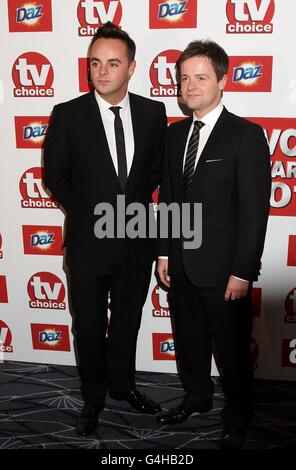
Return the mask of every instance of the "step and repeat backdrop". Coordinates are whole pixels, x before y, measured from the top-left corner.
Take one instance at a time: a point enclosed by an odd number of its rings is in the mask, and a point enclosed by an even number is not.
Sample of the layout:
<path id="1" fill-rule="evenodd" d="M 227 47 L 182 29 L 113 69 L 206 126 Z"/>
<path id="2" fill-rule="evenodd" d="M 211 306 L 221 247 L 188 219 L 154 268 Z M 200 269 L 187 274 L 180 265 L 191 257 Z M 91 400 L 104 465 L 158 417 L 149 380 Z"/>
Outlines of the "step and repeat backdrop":
<path id="1" fill-rule="evenodd" d="M 260 124 L 264 128 L 269 144 L 273 180 L 270 215 L 265 249 L 262 261 L 262 273 L 253 290 L 254 328 L 251 347 L 257 377 L 296 380 L 296 62 L 294 58 L 294 38 L 296 11 L 295 0 L 42 0 L 0 0 L 0 39 L 1 43 L 0 68 L 0 139 L 1 151 L 0 196 L 0 360 L 11 360 L 74 365 L 72 322 L 67 295 L 67 283 L 61 248 L 64 216 L 55 201 L 48 196 L 42 183 L 42 147 L 53 105 L 89 91 L 87 51 L 91 38 L 98 26 L 109 20 L 126 30 L 137 43 L 137 70 L 130 83 L 130 91 L 164 102 L 170 122 L 183 117 L 178 104 L 174 65 L 179 54 L 191 40 L 209 38 L 221 44 L 230 56 L 229 76 L 223 102 L 229 110 Z M 158 285 L 153 275 L 144 313 L 138 343 L 137 366 L 138 370 L 175 372 L 176 368 L 167 294 Z M 133 296 L 133 284 L 129 294 Z"/>

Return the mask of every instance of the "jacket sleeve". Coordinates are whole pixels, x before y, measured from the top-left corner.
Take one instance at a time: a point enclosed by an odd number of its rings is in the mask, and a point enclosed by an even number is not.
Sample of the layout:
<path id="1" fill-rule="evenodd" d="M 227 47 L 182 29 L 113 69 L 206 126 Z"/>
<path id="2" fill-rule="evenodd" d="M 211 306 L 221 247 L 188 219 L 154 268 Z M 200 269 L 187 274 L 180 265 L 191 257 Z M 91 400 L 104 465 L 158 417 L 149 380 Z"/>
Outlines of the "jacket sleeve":
<path id="1" fill-rule="evenodd" d="M 66 128 L 66 118 L 60 105 L 54 107 L 50 123 L 44 145 L 44 168 L 43 179 L 46 186 L 61 205 L 67 210 L 69 210 L 71 198 L 71 162 L 70 143 Z"/>
<path id="2" fill-rule="evenodd" d="M 236 249 L 231 274 L 243 279 L 251 280 L 257 277 L 261 257 L 263 250 L 268 218 L 271 183 L 270 154 L 268 145 L 261 127 L 257 125 L 252 125 L 247 127 L 240 145 L 237 163 L 238 207 L 238 231 Z"/>

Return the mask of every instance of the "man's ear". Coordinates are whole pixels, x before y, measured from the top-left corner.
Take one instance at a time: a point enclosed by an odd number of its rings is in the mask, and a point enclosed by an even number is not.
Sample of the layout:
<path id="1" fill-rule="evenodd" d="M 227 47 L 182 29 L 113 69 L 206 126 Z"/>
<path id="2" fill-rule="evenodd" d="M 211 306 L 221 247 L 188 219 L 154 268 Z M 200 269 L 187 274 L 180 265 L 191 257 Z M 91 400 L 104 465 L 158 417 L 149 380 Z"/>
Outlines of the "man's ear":
<path id="1" fill-rule="evenodd" d="M 225 87 L 227 82 L 228 76 L 225 74 L 219 82 L 219 87 L 221 91 L 223 91 Z"/>
<path id="2" fill-rule="evenodd" d="M 137 65 L 135 60 L 134 60 L 130 63 L 129 68 L 129 78 L 131 78 L 134 73 L 136 66 Z"/>

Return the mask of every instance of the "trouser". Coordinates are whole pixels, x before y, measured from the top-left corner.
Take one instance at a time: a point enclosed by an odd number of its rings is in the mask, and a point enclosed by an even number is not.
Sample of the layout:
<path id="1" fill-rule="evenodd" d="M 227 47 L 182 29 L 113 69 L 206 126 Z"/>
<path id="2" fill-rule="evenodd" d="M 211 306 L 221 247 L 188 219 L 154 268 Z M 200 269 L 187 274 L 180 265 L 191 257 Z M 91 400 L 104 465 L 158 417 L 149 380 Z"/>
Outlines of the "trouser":
<path id="1" fill-rule="evenodd" d="M 93 273 L 81 272 L 75 269 L 70 269 L 70 289 L 74 319 L 75 342 L 79 365 L 78 368 L 81 380 L 81 390 L 84 401 L 104 407 L 105 397 L 108 389 L 120 393 L 127 392 L 134 388 L 135 360 L 138 331 L 140 326 L 142 311 L 147 295 L 151 276 L 151 265 L 139 271 L 132 270 L 125 262 L 114 268 L 107 276 L 101 276 Z M 110 320 L 108 323 L 108 295 L 110 291 L 111 301 L 111 313 Z"/>
<path id="2" fill-rule="evenodd" d="M 226 287 L 202 288 L 196 287 L 186 278 L 184 273 L 184 278 L 171 278 L 170 300 L 172 311 L 172 318 L 176 341 L 176 354 L 186 395 L 186 400 L 190 405 L 200 407 L 212 400 L 213 390 L 211 375 L 212 339 L 214 340 L 223 371 L 222 382 L 226 403 L 222 415 L 226 424 L 232 424 L 237 427 L 246 425 L 253 419 L 253 366 L 250 346 L 252 322 L 251 297 L 251 290 L 250 288 L 247 297 L 236 300 L 223 300 Z"/>

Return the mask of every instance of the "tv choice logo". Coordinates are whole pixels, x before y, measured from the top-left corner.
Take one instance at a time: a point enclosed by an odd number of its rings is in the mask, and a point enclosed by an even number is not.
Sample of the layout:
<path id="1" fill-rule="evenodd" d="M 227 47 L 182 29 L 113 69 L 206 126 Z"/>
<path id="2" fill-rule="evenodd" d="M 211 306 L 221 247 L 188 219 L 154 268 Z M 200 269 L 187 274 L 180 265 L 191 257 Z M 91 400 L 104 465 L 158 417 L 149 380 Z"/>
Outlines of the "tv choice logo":
<path id="1" fill-rule="evenodd" d="M 226 8 L 226 12 L 229 23 L 226 24 L 226 33 L 231 34 L 271 34 L 273 31 L 273 26 L 272 21 L 275 10 L 275 0 L 227 0 Z"/>
<path id="2" fill-rule="evenodd" d="M 54 89 L 52 86 L 54 78 L 54 70 L 49 60 L 43 55 L 37 52 L 26 52 L 19 56 L 14 63 L 12 70 L 12 78 L 15 86 L 14 91 L 14 95 L 16 98 L 23 97 L 28 97 L 32 98 L 37 97 L 54 97 Z"/>
<path id="3" fill-rule="evenodd" d="M 290 324 L 295 324 L 296 322 L 296 287 L 293 287 L 287 295 L 285 301 L 285 309 L 286 313 L 285 318 L 285 323 Z"/>
<path id="4" fill-rule="evenodd" d="M 110 21 L 119 26 L 122 16 L 122 6 L 120 0 L 79 0 L 77 8 L 77 14 L 78 20 L 80 25 L 78 29 L 78 36 L 92 36 L 96 33 L 97 29 L 107 22 Z"/>
<path id="5" fill-rule="evenodd" d="M 3 259 L 2 242 L 3 243 L 2 239 L 2 235 L 0 232 L 0 259 Z"/>
<path id="6" fill-rule="evenodd" d="M 296 266 L 296 235 L 291 235 L 289 236 L 288 249 L 288 256 L 287 265 L 290 266 Z M 0 246 L 1 248 L 1 244 Z"/>
<path id="7" fill-rule="evenodd" d="M 15 122 L 16 148 L 22 148 L 38 149 L 43 147 L 44 140 L 48 129 L 49 123 L 49 117 L 41 116 L 15 116 Z"/>
<path id="8" fill-rule="evenodd" d="M 27 225 L 23 225 L 22 228 L 23 234 L 24 254 L 37 255 L 54 255 L 61 256 L 63 255 L 62 246 L 63 245 L 62 238 L 62 227 L 58 226 L 47 226 Z"/>
<path id="9" fill-rule="evenodd" d="M 40 209 L 44 208 L 49 209 L 53 208 L 55 209 L 59 207 L 57 202 L 53 199 L 45 192 L 42 181 L 42 167 L 34 167 L 25 171 L 21 177 L 20 181 L 19 186 L 20 193 L 22 197 L 21 204 L 22 208 L 35 208 Z"/>
<path id="10" fill-rule="evenodd" d="M 282 341 L 282 366 L 285 367 L 296 367 L 296 338 L 284 338 Z"/>
<path id="11" fill-rule="evenodd" d="M 181 52 L 178 50 L 170 49 L 172 50 L 166 50 L 160 53 L 154 58 L 152 63 L 150 67 L 150 79 L 152 86 L 150 89 L 150 96 L 155 97 L 175 97 L 179 96 L 179 88 L 177 82 L 175 70 L 175 64 L 179 57 Z"/>
<path id="12" fill-rule="evenodd" d="M 6 278 L 4 275 L 0 275 L 0 303 L 8 303 L 8 294 L 7 287 Z"/>
<path id="13" fill-rule="evenodd" d="M 4 321 L 0 320 L 0 353 L 11 353 L 13 352 L 12 339 L 12 334 L 10 329 L 6 323 Z"/>
<path id="14" fill-rule="evenodd" d="M 296 156 L 296 118 L 250 118 L 250 120 L 262 126 L 269 144 L 271 159 L 272 189 L 270 202 L 271 206 L 270 213 L 271 216 L 295 216 L 296 212 L 296 161 L 294 157 Z"/>
<path id="15" fill-rule="evenodd" d="M 31 276 L 28 282 L 27 289 L 28 294 L 29 298 L 29 307 L 32 308 L 46 309 L 61 310 L 65 310 L 66 306 L 65 299 L 66 290 L 64 285 L 60 278 L 54 274 L 49 272 L 37 272 Z"/>
<path id="16" fill-rule="evenodd" d="M 31 329 L 33 348 L 35 350 L 61 351 L 68 352 L 70 351 L 70 347 L 69 328 L 67 325 L 45 324 L 31 324 Z"/>
<path id="17" fill-rule="evenodd" d="M 229 65 L 228 80 L 225 89 L 228 92 L 271 92 L 272 86 L 272 68 L 273 60 L 272 56 L 231 56 Z"/>
<path id="18" fill-rule="evenodd" d="M 197 28 L 197 0 L 189 0 L 185 1 L 181 0 L 150 0 L 149 5 L 149 25 L 150 29 L 182 28 L 182 29 L 189 28 Z"/>
<path id="19" fill-rule="evenodd" d="M 19 0 L 8 0 L 9 32 L 45 32 L 52 31 L 52 7 L 51 0 L 34 1 L 26 0 L 21 1 Z"/>
<path id="20" fill-rule="evenodd" d="M 90 79 L 90 62 L 89 58 L 78 58 L 79 83 L 79 91 L 82 92 L 88 92 L 94 90 L 94 88 Z"/>
<path id="21" fill-rule="evenodd" d="M 170 311 L 168 303 L 167 292 L 160 288 L 158 284 L 154 287 L 154 288 L 152 292 L 152 300 L 153 306 L 152 313 L 153 317 L 170 317 Z"/>
<path id="22" fill-rule="evenodd" d="M 152 333 L 153 351 L 153 360 L 175 360 L 175 346 L 173 338 L 171 333 Z"/>

